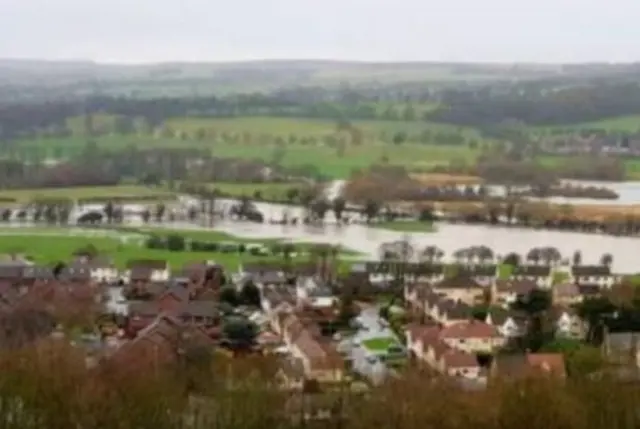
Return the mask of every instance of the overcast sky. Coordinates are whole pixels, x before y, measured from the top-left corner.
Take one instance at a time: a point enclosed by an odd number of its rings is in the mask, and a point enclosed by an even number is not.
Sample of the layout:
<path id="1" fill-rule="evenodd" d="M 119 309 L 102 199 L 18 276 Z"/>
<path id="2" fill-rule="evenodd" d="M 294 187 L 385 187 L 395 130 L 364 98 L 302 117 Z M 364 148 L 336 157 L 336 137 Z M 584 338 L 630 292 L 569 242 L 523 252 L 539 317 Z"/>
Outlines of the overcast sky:
<path id="1" fill-rule="evenodd" d="M 414 60 L 445 61 L 533 61 L 537 62 L 630 61 L 640 60 L 640 0 L 403 0 L 4 0 L 0 0 L 0 58 L 87 59 L 122 62 L 193 61 L 218 61 L 275 58 L 347 59 L 385 61 Z"/>

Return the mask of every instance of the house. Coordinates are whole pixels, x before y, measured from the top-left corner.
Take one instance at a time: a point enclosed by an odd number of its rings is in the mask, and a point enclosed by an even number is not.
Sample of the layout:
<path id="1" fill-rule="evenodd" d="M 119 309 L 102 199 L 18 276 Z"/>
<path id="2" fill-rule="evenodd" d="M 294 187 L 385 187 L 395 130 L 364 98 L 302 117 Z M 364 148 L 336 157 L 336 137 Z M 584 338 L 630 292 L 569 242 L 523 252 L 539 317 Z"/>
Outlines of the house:
<path id="1" fill-rule="evenodd" d="M 187 301 L 179 302 L 170 297 L 170 299 L 152 302 L 138 301 L 129 303 L 128 313 L 127 333 L 131 336 L 135 336 L 143 329 L 153 322 L 160 314 L 167 314 L 182 321 L 183 323 L 206 328 L 212 327 L 217 325 L 219 321 L 218 309 L 215 303 L 208 301 Z"/>
<path id="2" fill-rule="evenodd" d="M 419 317 L 423 315 L 432 318 L 436 306 L 440 301 L 444 301 L 448 299 L 445 293 L 439 294 L 435 293 L 430 285 L 421 283 L 412 283 L 414 284 L 405 285 L 404 292 L 404 296 L 405 304 L 413 314 L 415 316 Z"/>
<path id="3" fill-rule="evenodd" d="M 442 336 L 442 329 L 437 326 L 414 325 L 408 327 L 405 333 L 407 341 L 407 348 L 417 360 L 418 365 L 426 365 L 426 367 L 439 373 L 454 377 L 461 377 L 469 379 L 478 379 L 483 376 L 481 368 L 475 355 L 465 350 L 450 346 Z"/>
<path id="4" fill-rule="evenodd" d="M 553 281 L 553 271 L 550 265 L 519 265 L 514 268 L 508 280 L 514 280 L 518 281 L 527 280 L 534 282 L 539 288 L 551 288 Z"/>
<path id="5" fill-rule="evenodd" d="M 484 322 L 495 327 L 498 331 L 499 334 L 507 340 L 521 337 L 525 334 L 527 318 L 525 314 L 517 311 L 502 309 L 504 308 L 492 308 L 488 311 Z"/>
<path id="6" fill-rule="evenodd" d="M 578 284 L 596 284 L 603 288 L 609 288 L 615 284 L 619 280 L 617 276 L 613 275 L 609 266 L 601 265 L 572 265 L 570 272 L 570 282 Z"/>
<path id="7" fill-rule="evenodd" d="M 430 311 L 428 315 L 431 319 L 445 326 L 471 319 L 473 315 L 473 311 L 472 307 L 461 301 L 456 301 L 448 299 L 439 299 L 437 296 L 430 299 L 436 300 L 432 306 L 430 304 Z"/>
<path id="8" fill-rule="evenodd" d="M 296 297 L 299 304 L 307 304 L 313 307 L 331 307 L 337 302 L 331 290 L 323 281 L 316 277 L 299 276 L 297 280 L 296 285 Z"/>
<path id="9" fill-rule="evenodd" d="M 566 367 L 564 357 L 561 353 L 523 353 L 525 354 L 503 355 L 496 356 L 492 363 L 491 372 L 492 376 L 506 379 L 511 378 L 518 378 L 531 376 L 548 375 L 556 376 L 562 378 L 566 378 Z"/>
<path id="10" fill-rule="evenodd" d="M 471 306 L 485 301 L 485 288 L 472 278 L 464 275 L 457 275 L 434 284 L 432 286 L 433 291 L 437 294 L 443 294 L 448 298 L 455 301 L 461 301 Z"/>
<path id="11" fill-rule="evenodd" d="M 505 340 L 499 333 L 496 327 L 481 321 L 471 320 L 470 321 L 460 322 L 442 328 L 439 335 L 440 339 L 447 345 L 452 348 L 470 353 L 491 354 L 496 350 L 504 346 Z"/>
<path id="12" fill-rule="evenodd" d="M 58 274 L 58 278 L 67 280 L 71 281 L 82 282 L 86 281 L 87 282 L 92 281 L 91 270 L 85 266 L 70 265 L 64 267 Z"/>
<path id="13" fill-rule="evenodd" d="M 554 285 L 552 289 L 552 302 L 556 305 L 567 306 L 576 304 L 582 301 L 583 297 L 581 293 L 580 288 L 576 284 L 567 282 L 562 284 Z"/>
<path id="14" fill-rule="evenodd" d="M 123 277 L 126 282 L 146 281 L 159 282 L 168 281 L 170 277 L 170 268 L 168 262 L 164 260 L 132 260 L 127 263 L 127 269 Z"/>
<path id="15" fill-rule="evenodd" d="M 290 314 L 285 317 L 283 321 L 281 330 L 283 334 L 283 338 L 290 352 L 293 357 L 300 360 L 306 379 L 329 383 L 341 381 L 344 375 L 344 363 L 340 355 L 333 345 L 321 337 L 319 328 L 315 325 L 311 323 L 304 323 L 296 314 Z"/>
<path id="16" fill-rule="evenodd" d="M 197 348 L 212 349 L 215 344 L 202 329 L 184 322 L 177 318 L 167 314 L 159 314 L 133 339 L 117 345 L 104 356 L 102 363 L 115 364 L 117 368 L 124 368 L 131 371 L 142 371 L 152 369 L 156 367 L 177 361 L 180 355 Z"/>
<path id="17" fill-rule="evenodd" d="M 575 339 L 582 339 L 585 337 L 587 330 L 587 325 L 576 313 L 571 307 L 554 306 L 550 311 L 556 330 L 556 336 Z"/>
<path id="18" fill-rule="evenodd" d="M 15 258 L 6 259 L 0 260 L 0 279 L 11 280 L 17 280 L 22 278 L 23 276 L 24 269 L 33 265 L 33 264 L 27 261 L 21 259 Z"/>
<path id="19" fill-rule="evenodd" d="M 75 259 L 68 267 L 69 269 L 76 270 L 83 270 L 85 269 L 89 271 L 91 279 L 97 282 L 113 284 L 119 280 L 119 272 L 110 258 L 100 255 L 92 257 L 85 255 L 77 255 Z"/>
<path id="20" fill-rule="evenodd" d="M 592 298 L 601 297 L 603 289 L 599 285 L 589 284 L 578 284 L 577 286 L 581 296 L 581 300 Z"/>
<path id="21" fill-rule="evenodd" d="M 491 289 L 491 300 L 493 304 L 505 307 L 508 307 L 519 299 L 527 296 L 530 292 L 538 287 L 535 281 L 528 279 L 514 280 L 496 280 Z"/>
<path id="22" fill-rule="evenodd" d="M 51 281 L 55 278 L 53 270 L 51 267 L 43 266 L 37 266 L 34 265 L 26 267 L 22 270 L 21 282 L 25 284 L 33 284 L 40 281 Z"/>

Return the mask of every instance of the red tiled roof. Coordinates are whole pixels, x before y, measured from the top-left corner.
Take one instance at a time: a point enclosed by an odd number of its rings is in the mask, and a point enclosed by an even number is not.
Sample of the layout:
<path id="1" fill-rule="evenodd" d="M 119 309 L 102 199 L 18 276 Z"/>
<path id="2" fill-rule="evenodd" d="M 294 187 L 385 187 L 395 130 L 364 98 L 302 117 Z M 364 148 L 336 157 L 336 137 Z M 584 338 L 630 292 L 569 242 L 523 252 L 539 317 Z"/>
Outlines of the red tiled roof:
<path id="1" fill-rule="evenodd" d="M 471 338 L 490 338 L 498 337 L 499 333 L 495 327 L 483 322 L 473 320 L 471 321 L 459 322 L 444 328 L 440 334 L 441 338 L 464 338 L 462 339 Z"/>
<path id="2" fill-rule="evenodd" d="M 477 367 L 478 363 L 477 358 L 472 354 L 460 351 L 453 349 L 448 349 L 442 356 L 444 360 L 445 366 L 449 369 L 458 368 L 462 368 Z"/>

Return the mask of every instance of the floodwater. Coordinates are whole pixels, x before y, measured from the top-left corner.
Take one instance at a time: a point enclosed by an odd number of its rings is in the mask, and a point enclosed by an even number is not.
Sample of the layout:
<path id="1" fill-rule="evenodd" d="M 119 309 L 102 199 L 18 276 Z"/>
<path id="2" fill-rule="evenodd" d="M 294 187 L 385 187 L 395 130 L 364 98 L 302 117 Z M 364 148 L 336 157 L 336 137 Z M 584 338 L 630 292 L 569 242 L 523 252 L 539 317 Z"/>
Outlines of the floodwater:
<path id="1" fill-rule="evenodd" d="M 383 243 L 407 238 L 417 251 L 431 244 L 442 249 L 448 255 L 461 248 L 477 245 L 487 245 L 499 255 L 504 255 L 510 252 L 525 254 L 533 247 L 553 246 L 557 248 L 565 258 L 570 258 L 576 250 L 581 250 L 584 263 L 597 263 L 605 252 L 613 255 L 613 270 L 622 273 L 631 273 L 640 272 L 640 264 L 636 255 L 640 247 L 640 238 L 632 237 L 617 237 L 599 234 L 538 230 L 498 226 L 437 223 L 435 232 L 427 233 L 407 233 L 374 228 L 359 224 L 336 226 L 333 212 L 328 212 L 324 226 L 258 224 L 225 220 L 217 220 L 214 229 L 247 238 L 280 238 L 295 241 L 316 242 L 336 244 L 361 252 L 366 258 L 378 258 L 378 247 Z M 604 200 L 587 200 L 587 203 L 628 204 L 640 204 L 640 182 L 609 183 L 605 182 L 573 182 L 583 185 L 603 186 L 608 187 L 619 193 L 620 199 L 614 201 Z M 266 219 L 281 219 L 284 213 L 291 217 L 304 217 L 303 208 L 276 204 L 256 203 L 256 207 L 264 214 Z M 327 197 L 336 197 L 344 185 L 344 181 L 335 181 L 327 189 Z M 183 228 L 202 228 L 193 224 L 179 223 L 172 226 Z M 221 201 L 222 207 L 230 207 L 233 201 Z"/>
<path id="2" fill-rule="evenodd" d="M 440 223 L 436 225 L 437 231 L 430 233 L 405 233 L 374 228 L 359 224 L 340 226 L 336 225 L 333 213 L 328 212 L 325 226 L 293 225 L 280 225 L 267 223 L 270 219 L 279 220 L 285 213 L 290 217 L 304 217 L 303 208 L 276 204 L 256 203 L 256 207 L 265 215 L 266 223 L 262 224 L 235 221 L 228 219 L 216 220 L 213 229 L 248 238 L 280 238 L 300 242 L 316 242 L 338 244 L 362 253 L 364 258 L 378 258 L 378 247 L 383 243 L 408 238 L 417 251 L 429 245 L 438 246 L 448 255 L 463 247 L 482 245 L 490 247 L 500 256 L 510 252 L 525 254 L 533 247 L 555 246 L 565 258 L 570 258 L 576 250 L 581 250 L 584 263 L 597 263 L 604 252 L 613 255 L 613 268 L 616 272 L 625 273 L 640 272 L 640 264 L 637 255 L 640 248 L 640 238 L 630 237 L 616 237 L 597 234 L 538 230 L 480 225 L 465 225 Z M 610 187 L 621 195 L 618 203 L 633 204 L 640 203 L 640 182 L 620 183 L 593 183 Z M 160 227 L 194 229 L 212 229 L 201 225 L 181 221 L 154 225 Z M 334 197 L 339 194 L 344 182 L 336 181 L 327 188 L 327 197 Z M 217 201 L 221 209 L 229 209 L 234 202 L 229 200 Z M 186 197 L 181 199 L 181 205 L 188 205 L 191 201 Z M 140 224 L 140 219 L 131 219 L 127 222 Z"/>

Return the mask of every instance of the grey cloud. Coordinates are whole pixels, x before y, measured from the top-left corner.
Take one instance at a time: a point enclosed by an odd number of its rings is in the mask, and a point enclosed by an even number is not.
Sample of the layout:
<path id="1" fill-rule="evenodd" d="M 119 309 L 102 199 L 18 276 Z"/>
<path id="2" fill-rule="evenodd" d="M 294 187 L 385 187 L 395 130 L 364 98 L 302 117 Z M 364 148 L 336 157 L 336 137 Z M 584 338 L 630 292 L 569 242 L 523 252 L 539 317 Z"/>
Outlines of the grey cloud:
<path id="1" fill-rule="evenodd" d="M 179 60 L 232 60 L 256 58 L 323 58 L 380 60 L 517 61 L 589 61 L 593 60 L 632 61 L 640 58 L 640 30 L 634 21 L 640 14 L 640 3 L 636 0 L 541 0 L 526 3 L 522 0 L 451 0 L 447 1 L 411 0 L 239 0 L 224 2 L 212 0 L 0 0 L 0 57 L 27 58 L 70 58 L 137 62 Z"/>

